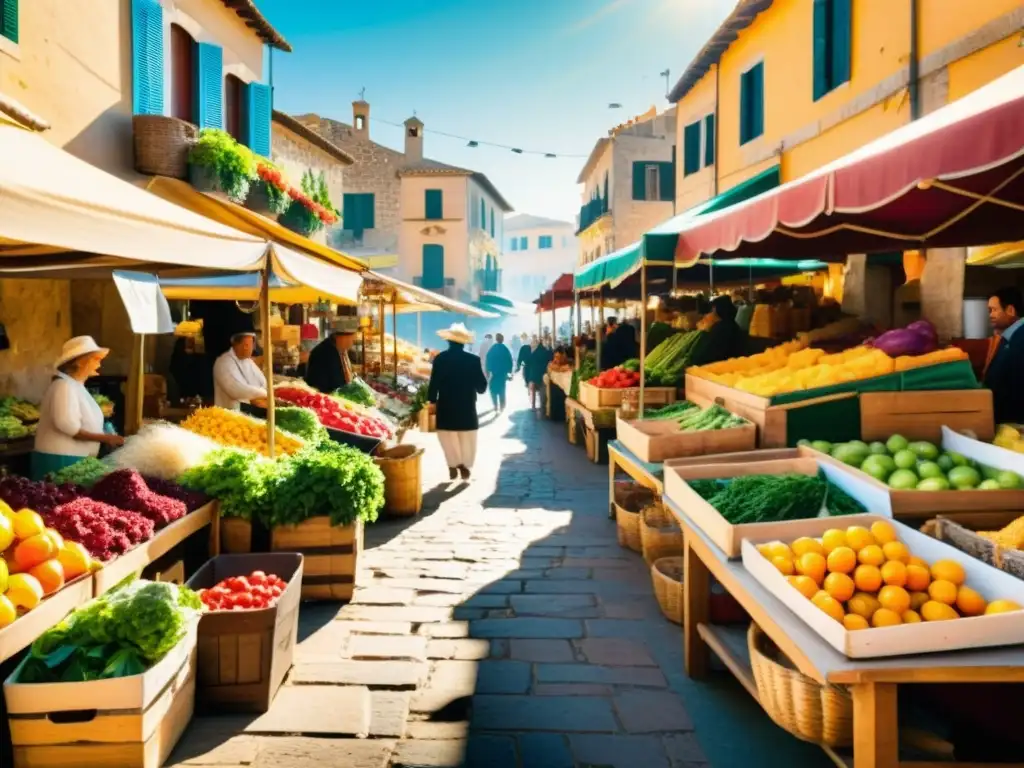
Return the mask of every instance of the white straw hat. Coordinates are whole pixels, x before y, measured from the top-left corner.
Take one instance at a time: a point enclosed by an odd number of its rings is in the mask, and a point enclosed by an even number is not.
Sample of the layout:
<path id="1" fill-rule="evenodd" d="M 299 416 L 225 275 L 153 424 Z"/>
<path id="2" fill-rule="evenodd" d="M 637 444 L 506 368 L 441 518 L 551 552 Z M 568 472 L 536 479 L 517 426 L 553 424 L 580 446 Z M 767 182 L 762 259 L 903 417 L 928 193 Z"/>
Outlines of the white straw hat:
<path id="1" fill-rule="evenodd" d="M 99 346 L 91 336 L 79 336 L 68 340 L 64 343 L 61 353 L 54 364 L 54 368 L 59 368 L 72 360 L 85 355 L 94 354 L 98 354 L 102 357 L 106 357 L 110 350 Z"/>
<path id="2" fill-rule="evenodd" d="M 448 328 L 438 331 L 438 335 L 443 339 L 452 342 L 463 344 L 473 343 L 474 335 L 469 331 L 463 323 L 455 323 Z"/>
<path id="3" fill-rule="evenodd" d="M 357 317 L 353 316 L 339 316 L 332 322 L 332 333 L 337 334 L 357 334 L 359 327 L 359 321 Z"/>

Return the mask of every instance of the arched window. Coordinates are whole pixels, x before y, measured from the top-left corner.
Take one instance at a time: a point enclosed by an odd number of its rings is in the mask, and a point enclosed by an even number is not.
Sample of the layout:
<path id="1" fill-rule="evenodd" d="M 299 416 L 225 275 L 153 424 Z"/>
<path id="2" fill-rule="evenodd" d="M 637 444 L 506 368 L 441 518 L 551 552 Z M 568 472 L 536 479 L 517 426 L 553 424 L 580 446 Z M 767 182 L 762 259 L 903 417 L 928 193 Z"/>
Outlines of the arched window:
<path id="1" fill-rule="evenodd" d="M 195 124 L 195 100 L 194 96 L 195 80 L 195 42 L 189 33 L 179 25 L 171 24 L 171 112 L 172 116 Z"/>
<path id="2" fill-rule="evenodd" d="M 229 74 L 224 77 L 223 93 L 224 111 L 224 128 L 236 141 L 243 142 L 242 105 L 244 94 L 244 82 L 234 75 Z"/>

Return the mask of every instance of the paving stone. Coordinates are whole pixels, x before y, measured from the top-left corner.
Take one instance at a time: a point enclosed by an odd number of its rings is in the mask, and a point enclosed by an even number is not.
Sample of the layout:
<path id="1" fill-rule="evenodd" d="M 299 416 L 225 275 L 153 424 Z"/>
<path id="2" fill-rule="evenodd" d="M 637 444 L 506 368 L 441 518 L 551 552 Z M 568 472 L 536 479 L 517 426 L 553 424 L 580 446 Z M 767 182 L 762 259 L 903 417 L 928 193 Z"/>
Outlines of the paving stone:
<path id="1" fill-rule="evenodd" d="M 473 622 L 470 626 L 470 636 L 481 638 L 497 637 L 520 638 L 560 638 L 571 639 L 583 637 L 583 628 L 580 621 L 568 619 L 550 618 L 519 618 L 517 619 L 485 619 Z"/>
<path id="2" fill-rule="evenodd" d="M 371 717 L 371 695 L 368 688 L 359 686 L 309 685 L 305 686 L 284 686 L 279 690 L 269 711 L 252 721 L 246 728 L 247 733 L 346 735 L 364 737 L 369 733 Z"/>
<path id="3" fill-rule="evenodd" d="M 611 685 L 627 685 L 663 688 L 667 685 L 665 678 L 658 668 L 609 667 L 586 664 L 538 664 L 536 668 L 536 678 L 538 682 L 549 683 L 591 683 Z"/>
<path id="4" fill-rule="evenodd" d="M 519 567 L 523 569 L 542 569 L 550 567 L 554 565 L 558 562 L 557 556 L 555 557 L 548 556 L 542 557 L 534 555 L 533 550 L 528 550 L 519 560 Z"/>
<path id="5" fill-rule="evenodd" d="M 542 578 L 544 575 L 544 571 L 540 569 L 514 569 L 501 574 L 507 579 L 521 580 Z"/>
<path id="6" fill-rule="evenodd" d="M 480 662 L 477 674 L 475 693 L 480 694 L 524 694 L 529 690 L 531 683 L 531 665 L 522 661 L 500 660 Z"/>
<path id="7" fill-rule="evenodd" d="M 590 578 L 591 572 L 590 568 L 562 567 L 555 567 L 546 570 L 543 574 L 544 578 L 559 580 L 584 580 Z"/>
<path id="8" fill-rule="evenodd" d="M 468 608 L 479 608 L 484 609 L 499 608 L 503 608 L 508 605 L 509 597 L 504 594 L 476 594 L 463 601 L 462 606 Z"/>
<path id="9" fill-rule="evenodd" d="M 517 739 L 523 766 L 530 768 L 574 768 L 575 763 L 570 750 L 567 737 L 561 734 L 543 733 L 523 733 L 518 735 Z"/>
<path id="10" fill-rule="evenodd" d="M 592 579 L 584 580 L 561 580 L 543 579 L 524 582 L 524 592 L 528 594 L 590 594 L 603 596 L 616 597 L 631 595 L 650 595 L 652 588 L 650 582 L 637 584 L 629 582 L 609 581 L 598 582 Z"/>
<path id="11" fill-rule="evenodd" d="M 454 607 L 463 604 L 465 599 L 462 594 L 448 593 L 427 593 L 414 598 L 412 601 L 413 605 Z"/>
<path id="12" fill-rule="evenodd" d="M 392 659 L 397 660 L 424 661 L 426 657 L 426 638 L 418 635 L 400 636 L 387 636 L 353 635 L 347 639 L 344 651 L 347 657 L 355 660 Z"/>
<path id="13" fill-rule="evenodd" d="M 663 737 L 664 746 L 673 768 L 689 767 L 706 763 L 707 759 L 699 743 L 695 733 L 691 732 L 673 734 Z"/>
<path id="14" fill-rule="evenodd" d="M 630 600 L 601 598 L 600 603 L 605 617 L 613 619 L 647 620 L 656 619 L 661 615 L 660 610 L 656 602 L 650 602 L 634 598 Z"/>
<path id="15" fill-rule="evenodd" d="M 236 735 L 245 728 L 248 718 L 226 717 L 198 717 L 192 720 L 168 761 L 168 767 L 187 766 L 249 765 L 255 761 L 258 749 L 258 737 L 246 734 Z"/>
<path id="16" fill-rule="evenodd" d="M 584 765 L 599 766 L 606 768 L 670 768 L 667 756 L 659 738 L 647 736 L 607 735 L 578 735 L 574 734 L 569 736 L 572 752 L 577 762 Z"/>
<path id="17" fill-rule="evenodd" d="M 534 695 L 542 696 L 546 695 L 561 696 L 612 696 L 613 688 L 609 686 L 593 684 L 553 683 L 536 683 L 533 687 Z"/>
<path id="18" fill-rule="evenodd" d="M 406 728 L 406 739 L 440 740 L 467 739 L 469 735 L 469 723 L 465 721 L 448 722 L 428 721 L 411 721 Z"/>
<path id="19" fill-rule="evenodd" d="M 510 604 L 518 617 L 531 616 L 541 616 L 571 618 L 597 618 L 603 615 L 602 610 L 597 606 L 595 598 L 591 595 L 583 594 L 574 594 L 570 595 L 510 595 Z"/>
<path id="20" fill-rule="evenodd" d="M 466 748 L 466 740 L 455 739 L 453 740 L 405 740 L 398 743 L 391 760 L 391 768 L 461 768 Z"/>
<path id="21" fill-rule="evenodd" d="M 489 768 L 518 768 L 519 764 L 515 741 L 512 737 L 489 734 L 472 733 L 469 737 L 466 748 L 465 767 L 478 766 Z"/>
<path id="22" fill-rule="evenodd" d="M 565 567 L 596 568 L 636 569 L 637 565 L 634 560 L 630 559 L 608 558 L 598 558 L 566 557 L 562 563 Z"/>
<path id="23" fill-rule="evenodd" d="M 407 635 L 412 633 L 412 623 L 404 621 L 362 621 L 342 619 L 333 626 L 339 626 L 347 632 L 354 634 L 377 635 Z"/>
<path id="24" fill-rule="evenodd" d="M 510 639 L 509 655 L 512 659 L 529 662 L 544 662 L 557 663 L 574 661 L 574 652 L 568 640 L 535 639 Z"/>
<path id="25" fill-rule="evenodd" d="M 474 697 L 471 724 L 474 729 L 505 731 L 534 730 L 560 732 L 584 732 L 611 733 L 618 729 L 610 704 L 606 700 L 582 697 L 539 697 L 508 695 L 479 695 Z"/>
<path id="26" fill-rule="evenodd" d="M 650 654 L 645 645 L 639 642 L 620 638 L 587 638 L 576 642 L 585 660 L 593 664 L 609 666 L 623 666 L 654 667 L 658 666 Z"/>
<path id="27" fill-rule="evenodd" d="M 480 588 L 476 593 L 482 595 L 505 594 L 514 594 L 522 592 L 522 582 L 517 580 L 500 580 L 486 585 Z"/>
<path id="28" fill-rule="evenodd" d="M 464 622 L 424 624 L 419 627 L 418 634 L 433 638 L 450 638 L 452 639 L 465 638 L 469 636 L 469 624 Z"/>
<path id="29" fill-rule="evenodd" d="M 487 641 L 490 645 L 490 658 L 508 658 L 509 654 L 509 646 L 510 640 L 505 638 L 500 638 L 496 639 L 491 639 Z"/>
<path id="30" fill-rule="evenodd" d="M 371 691 L 371 705 L 370 736 L 376 738 L 387 737 L 404 738 L 409 711 L 410 692 L 401 691 L 377 691 Z"/>
<path id="31" fill-rule="evenodd" d="M 456 690 L 436 688 L 427 686 L 413 693 L 410 699 L 410 709 L 411 713 L 434 715 L 445 710 L 455 708 L 460 713 L 469 712 L 470 698 L 468 694 Z"/>
<path id="32" fill-rule="evenodd" d="M 416 623 L 443 622 L 450 616 L 450 609 L 439 607 L 400 606 L 373 606 L 348 604 L 339 612 L 339 618 L 369 621 L 395 621 Z"/>
<path id="33" fill-rule="evenodd" d="M 675 693 L 667 691 L 623 691 L 614 697 L 615 708 L 625 731 L 631 733 L 649 733 L 693 730 L 693 723 L 681 700 Z"/>
<path id="34" fill-rule="evenodd" d="M 421 593 L 432 592 L 459 594 L 470 594 L 475 591 L 473 583 L 460 579 L 416 578 L 414 579 L 395 579 L 387 586 L 396 588 L 414 590 Z"/>
<path id="35" fill-rule="evenodd" d="M 468 661 L 488 658 L 491 654 L 491 646 L 490 641 L 474 639 L 435 639 L 427 642 L 427 658 L 434 659 L 464 660 Z"/>
<path id="36" fill-rule="evenodd" d="M 374 605 L 410 605 L 416 596 L 415 590 L 373 586 L 356 590 L 353 600 L 353 604 Z"/>
<path id="37" fill-rule="evenodd" d="M 489 611 L 494 609 L 474 608 L 468 608 L 460 605 L 454 608 L 452 616 L 453 620 L 468 621 L 486 618 Z"/>
<path id="38" fill-rule="evenodd" d="M 252 768 L 302 768 L 313 765 L 323 768 L 387 768 L 392 752 L 397 744 L 393 740 L 330 739 L 295 737 L 260 737 L 259 742 L 259 754 Z"/>
<path id="39" fill-rule="evenodd" d="M 341 685 L 360 685 L 378 688 L 401 689 L 414 688 L 426 679 L 428 668 L 424 662 L 402 661 L 349 661 L 296 663 L 289 675 L 288 682 L 297 686 L 304 686 L 316 684 Z"/>
<path id="40" fill-rule="evenodd" d="M 447 660 L 435 662 L 430 675 L 428 686 L 432 688 L 450 691 L 465 695 L 472 695 L 476 689 L 478 674 L 479 663 L 475 661 L 456 661 Z"/>

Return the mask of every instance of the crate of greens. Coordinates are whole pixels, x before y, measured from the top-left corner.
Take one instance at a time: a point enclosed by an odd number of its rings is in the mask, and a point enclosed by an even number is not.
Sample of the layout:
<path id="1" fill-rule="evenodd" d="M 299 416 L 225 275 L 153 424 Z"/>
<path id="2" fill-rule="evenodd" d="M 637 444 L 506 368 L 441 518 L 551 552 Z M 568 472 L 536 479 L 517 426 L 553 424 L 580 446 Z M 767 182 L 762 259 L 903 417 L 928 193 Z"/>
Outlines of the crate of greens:
<path id="1" fill-rule="evenodd" d="M 689 401 L 680 401 L 646 413 L 643 420 L 617 419 L 617 439 L 644 462 L 659 463 L 671 458 L 752 450 L 756 442 L 756 426 L 716 404 L 703 408 Z"/>
<path id="2" fill-rule="evenodd" d="M 740 558 L 742 539 L 753 537 L 762 540 L 776 538 L 787 540 L 807 535 L 821 526 L 814 521 L 820 517 L 843 517 L 843 526 L 855 524 L 865 514 L 892 516 L 890 497 L 886 490 L 854 476 L 833 464 L 808 458 L 754 461 L 743 464 L 666 465 L 664 475 L 665 496 L 673 513 L 684 516 L 684 522 L 699 529 L 730 558 Z"/>

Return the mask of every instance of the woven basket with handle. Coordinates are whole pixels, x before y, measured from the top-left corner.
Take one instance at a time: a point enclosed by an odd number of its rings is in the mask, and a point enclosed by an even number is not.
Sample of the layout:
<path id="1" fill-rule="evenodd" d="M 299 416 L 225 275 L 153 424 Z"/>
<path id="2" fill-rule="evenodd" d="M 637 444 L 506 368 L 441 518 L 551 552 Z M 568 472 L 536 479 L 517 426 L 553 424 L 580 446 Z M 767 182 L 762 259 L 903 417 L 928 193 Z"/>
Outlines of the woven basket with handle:
<path id="1" fill-rule="evenodd" d="M 683 592 L 683 559 L 680 555 L 657 559 L 651 566 L 652 583 L 656 598 L 665 617 L 676 624 L 682 624 L 684 615 Z"/>
<path id="2" fill-rule="evenodd" d="M 643 557 L 646 563 L 651 564 L 662 557 L 678 556 L 682 555 L 683 549 L 682 530 L 669 511 L 659 501 L 644 508 L 641 512 L 639 526 Z"/>
<path id="3" fill-rule="evenodd" d="M 385 510 L 389 515 L 406 517 L 418 514 L 422 508 L 421 459 L 424 449 L 411 445 L 399 445 L 380 452 L 374 458 L 375 464 L 381 469 L 385 479 Z"/>
<path id="4" fill-rule="evenodd" d="M 655 500 L 654 492 L 631 481 L 616 482 L 614 503 L 618 541 L 620 545 L 638 552 L 642 552 L 642 545 L 640 535 L 640 511 Z"/>
<path id="5" fill-rule="evenodd" d="M 178 179 L 186 179 L 188 175 L 188 156 L 192 146 L 198 138 L 198 128 L 192 124 L 177 118 L 160 115 L 134 115 L 133 120 L 133 139 L 136 170 L 143 174 L 165 176 Z"/>

